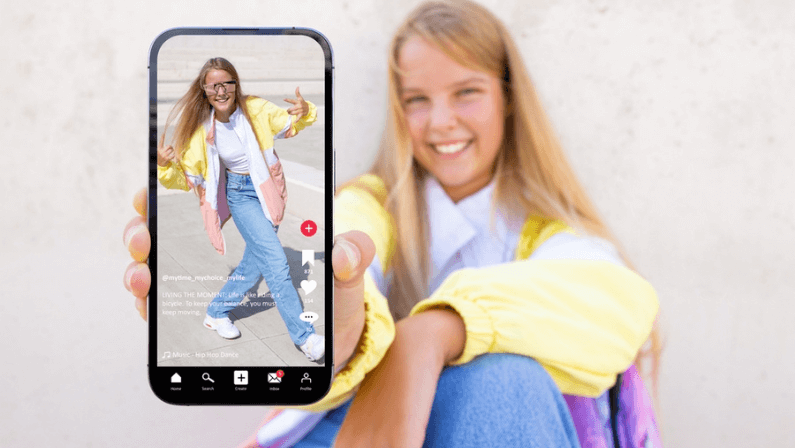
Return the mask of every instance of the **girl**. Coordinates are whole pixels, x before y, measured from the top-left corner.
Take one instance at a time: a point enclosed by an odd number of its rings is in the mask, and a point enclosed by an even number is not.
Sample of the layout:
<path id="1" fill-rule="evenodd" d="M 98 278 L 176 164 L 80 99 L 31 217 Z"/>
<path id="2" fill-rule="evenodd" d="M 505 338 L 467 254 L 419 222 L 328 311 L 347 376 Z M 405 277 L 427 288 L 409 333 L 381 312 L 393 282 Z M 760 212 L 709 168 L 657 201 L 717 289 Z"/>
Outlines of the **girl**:
<path id="1" fill-rule="evenodd" d="M 316 107 L 303 99 L 296 87 L 296 99 L 287 99 L 294 107 L 284 110 L 261 98 L 244 95 L 237 72 L 230 62 L 222 58 L 212 58 L 206 62 L 186 93 L 177 103 L 166 122 L 166 130 L 173 116 L 179 116 L 175 131 L 174 146 L 163 146 L 164 132 L 157 155 L 158 179 L 165 188 L 188 190 L 193 189 L 199 197 L 201 210 L 208 236 L 218 253 L 225 254 L 225 244 L 221 228 L 231 215 L 246 244 L 243 257 L 230 278 L 208 307 L 203 326 L 218 332 L 221 337 L 232 339 L 240 336 L 240 332 L 227 316 L 241 302 L 248 290 L 264 277 L 291 338 L 310 360 L 316 361 L 324 355 L 324 338 L 316 334 L 312 325 L 299 319 L 302 309 L 300 299 L 292 283 L 286 257 L 276 232 L 284 214 L 286 194 L 284 177 L 280 163 L 273 149 L 274 139 L 291 137 L 316 120 Z"/>
<path id="2" fill-rule="evenodd" d="M 293 410 L 272 413 L 246 446 L 347 447 L 365 446 L 436 447 L 612 446 L 606 391 L 631 364 L 651 331 L 658 304 L 652 287 L 627 267 L 567 162 L 548 122 L 514 44 L 501 22 L 479 5 L 466 2 L 426 2 L 413 11 L 395 34 L 389 56 L 389 111 L 383 146 L 371 171 L 340 189 L 335 208 L 335 231 L 339 233 L 333 257 L 335 276 L 335 321 L 335 353 L 348 353 L 328 395 L 309 412 Z M 128 274 L 129 286 L 139 298 L 146 283 L 146 272 Z M 571 397 L 583 398 L 599 415 L 580 414 Z M 658 442 L 652 425 L 645 429 L 651 442 Z"/>

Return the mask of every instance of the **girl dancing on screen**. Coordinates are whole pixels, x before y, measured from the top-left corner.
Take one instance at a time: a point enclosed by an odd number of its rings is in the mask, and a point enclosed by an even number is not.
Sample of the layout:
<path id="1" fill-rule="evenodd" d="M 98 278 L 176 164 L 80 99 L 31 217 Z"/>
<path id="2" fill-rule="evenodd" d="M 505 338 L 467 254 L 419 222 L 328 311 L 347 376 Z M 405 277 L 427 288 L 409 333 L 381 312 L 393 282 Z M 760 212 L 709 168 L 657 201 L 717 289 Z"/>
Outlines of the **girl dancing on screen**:
<path id="1" fill-rule="evenodd" d="M 243 257 L 230 278 L 208 307 L 204 326 L 229 339 L 240 337 L 240 332 L 227 315 L 243 300 L 246 292 L 263 276 L 292 340 L 310 360 L 315 361 L 323 357 L 325 350 L 324 338 L 316 333 L 311 323 L 300 320 L 301 302 L 291 278 L 285 253 L 276 233 L 284 215 L 286 194 L 284 175 L 281 164 L 273 148 L 275 139 L 292 137 L 316 120 L 316 107 L 303 99 L 297 87 L 295 99 L 287 99 L 293 106 L 286 110 L 264 99 L 244 94 L 237 71 L 227 59 L 218 57 L 207 60 L 185 95 L 177 102 L 166 123 L 167 130 L 173 116 L 178 116 L 173 145 L 164 145 L 165 134 L 161 137 L 157 155 L 158 179 L 165 188 L 186 190 L 193 189 L 199 198 L 204 225 L 211 242 L 219 253 L 224 254 L 226 249 L 221 227 L 231 216 L 246 243 Z"/>

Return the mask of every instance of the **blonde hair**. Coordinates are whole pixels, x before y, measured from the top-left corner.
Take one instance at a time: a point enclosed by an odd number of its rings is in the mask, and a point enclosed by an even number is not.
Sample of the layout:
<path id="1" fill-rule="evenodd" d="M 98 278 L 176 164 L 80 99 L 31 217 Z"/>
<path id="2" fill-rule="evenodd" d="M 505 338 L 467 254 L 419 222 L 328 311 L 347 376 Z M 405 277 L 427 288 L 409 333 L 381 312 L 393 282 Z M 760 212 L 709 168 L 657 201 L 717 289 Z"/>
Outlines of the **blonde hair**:
<path id="1" fill-rule="evenodd" d="M 427 286 L 429 275 L 428 234 L 425 203 L 421 187 L 425 171 L 415 160 L 400 97 L 400 71 L 398 63 L 401 46 L 411 37 L 418 37 L 435 46 L 461 65 L 477 68 L 490 73 L 502 80 L 507 107 L 503 145 L 494 167 L 496 207 L 524 216 L 534 214 L 562 220 L 577 230 L 610 240 L 623 253 L 620 246 L 601 218 L 569 164 L 543 108 L 516 46 L 502 22 L 486 9 L 469 1 L 430 1 L 422 4 L 414 10 L 397 30 L 391 44 L 389 56 L 389 82 L 387 122 L 379 153 L 371 171 L 383 180 L 389 193 L 384 206 L 394 219 L 397 234 L 396 249 L 391 265 L 393 276 L 389 298 L 390 308 L 396 319 L 404 318 L 416 302 L 428 296 Z M 652 377 L 656 378 L 656 369 L 660 348 L 656 324 L 651 336 Z"/>
<path id="2" fill-rule="evenodd" d="M 173 121 L 176 120 L 176 126 L 172 142 L 177 156 L 177 161 L 181 162 L 183 155 L 187 148 L 191 138 L 199 127 L 210 118 L 212 109 L 203 87 L 207 74 L 213 70 L 221 70 L 227 72 L 236 83 L 235 94 L 235 104 L 241 111 L 250 124 L 251 122 L 246 105 L 247 96 L 243 93 L 239 75 L 233 64 L 223 57 L 215 57 L 208 60 L 201 68 L 198 75 L 191 83 L 187 91 L 177 102 L 166 119 L 165 129 L 167 130 Z M 252 127 L 259 142 L 262 148 L 260 137 L 256 132 L 256 128 Z M 165 130 L 161 139 L 161 145 L 165 138 Z"/>

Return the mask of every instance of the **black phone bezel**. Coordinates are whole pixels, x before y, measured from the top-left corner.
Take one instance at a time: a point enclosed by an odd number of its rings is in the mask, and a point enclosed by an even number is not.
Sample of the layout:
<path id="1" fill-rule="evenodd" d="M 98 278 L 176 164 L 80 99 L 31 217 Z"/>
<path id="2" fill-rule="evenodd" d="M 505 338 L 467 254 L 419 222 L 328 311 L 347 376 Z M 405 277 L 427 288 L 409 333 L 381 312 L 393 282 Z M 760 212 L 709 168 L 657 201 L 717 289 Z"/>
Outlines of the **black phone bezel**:
<path id="1" fill-rule="evenodd" d="M 333 355 L 333 277 L 330 258 L 333 246 L 333 200 L 335 189 L 333 131 L 333 89 L 334 69 L 332 48 L 327 38 L 317 30 L 297 27 L 275 28 L 196 27 L 192 28 L 175 28 L 164 31 L 153 42 L 149 50 L 148 73 L 149 88 L 148 191 L 147 221 L 151 238 L 151 250 L 148 261 L 152 277 L 149 297 L 157 297 L 157 144 L 157 56 L 162 45 L 171 37 L 183 35 L 302 35 L 312 38 L 321 46 L 325 60 L 324 82 L 325 86 L 325 192 L 325 252 L 328 258 L 325 264 L 325 313 L 326 361 L 323 366 L 303 367 L 277 366 L 225 367 L 157 367 L 157 322 L 158 312 L 156 300 L 147 300 L 148 334 L 148 374 L 150 386 L 157 397 L 166 403 L 178 405 L 307 405 L 321 400 L 330 390 L 334 370 Z M 240 370 L 248 371 L 248 385 L 244 388 L 233 383 L 231 373 Z M 280 385 L 269 383 L 266 376 L 275 370 L 283 370 Z M 204 372 L 214 379 L 213 391 L 203 390 L 210 384 L 203 378 Z M 174 373 L 180 374 L 181 381 L 177 387 L 170 381 Z M 312 386 L 306 387 L 306 373 L 311 378 Z"/>

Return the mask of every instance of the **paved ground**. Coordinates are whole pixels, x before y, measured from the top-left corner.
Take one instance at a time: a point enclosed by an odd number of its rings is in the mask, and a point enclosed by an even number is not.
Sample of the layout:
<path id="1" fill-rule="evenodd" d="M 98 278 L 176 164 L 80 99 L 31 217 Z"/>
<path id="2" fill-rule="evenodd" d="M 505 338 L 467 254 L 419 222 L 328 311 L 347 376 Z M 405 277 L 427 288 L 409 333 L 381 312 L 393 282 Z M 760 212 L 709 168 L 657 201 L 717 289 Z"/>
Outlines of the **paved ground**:
<path id="1" fill-rule="evenodd" d="M 294 366 L 313 365 L 292 342 L 264 281 L 260 281 L 249 293 L 248 297 L 229 316 L 242 333 L 240 338 L 232 340 L 224 339 L 202 325 L 207 305 L 226 282 L 223 278 L 231 274 L 242 257 L 245 244 L 231 219 L 223 229 L 228 254 L 221 256 L 211 245 L 204 231 L 197 199 L 191 192 L 159 196 L 158 268 L 157 275 L 159 312 L 158 323 L 160 338 L 158 350 L 163 356 L 159 364 L 164 366 L 215 365 L 281 365 Z M 300 216 L 291 212 L 288 199 L 288 211 L 278 233 L 286 253 L 293 283 L 302 299 L 304 311 L 316 312 L 320 318 L 313 324 L 320 335 L 325 333 L 325 312 L 323 304 L 325 253 L 322 248 L 326 230 L 321 227 L 313 237 L 306 237 L 299 232 L 299 225 L 310 216 Z M 302 251 L 306 249 L 316 250 L 314 266 L 309 263 L 302 265 Z M 301 281 L 316 282 L 317 288 L 308 294 L 301 286 Z M 199 280 L 165 280 L 165 275 L 187 278 L 210 277 Z M 315 223 L 323 221 L 314 215 Z M 322 195 L 316 194 L 318 201 L 322 201 Z"/>

